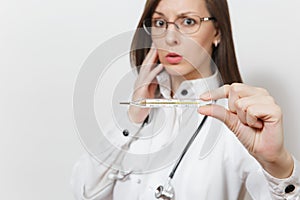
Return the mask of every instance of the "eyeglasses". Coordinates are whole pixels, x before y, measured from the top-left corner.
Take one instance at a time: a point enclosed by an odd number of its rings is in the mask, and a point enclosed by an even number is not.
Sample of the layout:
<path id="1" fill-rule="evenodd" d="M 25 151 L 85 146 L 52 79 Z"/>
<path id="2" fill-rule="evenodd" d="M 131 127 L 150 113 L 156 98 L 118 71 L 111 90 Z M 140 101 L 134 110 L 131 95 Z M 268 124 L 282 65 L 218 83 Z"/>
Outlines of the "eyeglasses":
<path id="1" fill-rule="evenodd" d="M 202 22 L 210 21 L 211 20 L 215 21 L 215 17 L 204 17 L 202 18 L 198 16 L 185 16 L 177 19 L 173 22 L 169 22 L 162 18 L 147 19 L 143 21 L 143 27 L 147 34 L 154 36 L 161 36 L 166 33 L 166 32 L 168 28 L 169 24 L 173 24 L 176 28 L 177 30 L 183 34 L 192 34 L 198 31 Z"/>

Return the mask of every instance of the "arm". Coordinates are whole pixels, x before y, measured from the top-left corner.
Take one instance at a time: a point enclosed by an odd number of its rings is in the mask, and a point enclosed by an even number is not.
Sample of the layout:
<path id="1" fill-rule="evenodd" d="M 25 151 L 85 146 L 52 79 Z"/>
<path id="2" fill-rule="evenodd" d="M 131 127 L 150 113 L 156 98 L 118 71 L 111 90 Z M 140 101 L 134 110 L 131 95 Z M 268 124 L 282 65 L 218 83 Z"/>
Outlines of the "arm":
<path id="1" fill-rule="evenodd" d="M 201 96 L 201 99 L 206 100 L 215 100 L 223 98 L 228 98 L 228 109 L 217 105 L 214 105 L 202 107 L 197 110 L 202 114 L 212 116 L 224 122 L 232 132 L 234 132 L 237 137 L 249 152 L 260 164 L 263 168 L 265 172 L 275 179 L 285 179 L 291 176 L 294 171 L 294 161 L 291 155 L 284 146 L 283 137 L 282 113 L 280 107 L 276 104 L 274 100 L 265 89 L 253 87 L 243 84 L 226 85 L 216 90 L 206 93 Z M 299 187 L 294 189 L 294 191 L 298 191 L 298 195 L 300 195 Z M 298 174 L 298 181 L 300 178 Z M 272 191 L 275 188 L 271 188 Z M 267 178 L 269 182 L 271 181 Z"/>
<path id="2" fill-rule="evenodd" d="M 154 98 L 156 89 L 157 89 L 157 83 L 156 76 L 161 72 L 163 68 L 163 64 L 158 64 L 160 65 L 154 64 L 157 62 L 158 58 L 157 50 L 152 46 L 145 59 L 143 62 L 142 66 L 140 68 L 139 74 L 136 81 L 135 81 L 133 97 L 132 98 L 133 101 L 145 98 Z M 135 123 L 142 123 L 146 118 L 149 114 L 150 110 L 150 108 L 141 108 L 134 106 L 130 106 L 129 109 L 128 114 L 131 121 Z"/>
<path id="3" fill-rule="evenodd" d="M 112 169 L 111 167 L 107 167 L 94 159 L 91 155 L 86 155 L 77 162 L 73 169 L 71 185 L 76 198 L 81 200 L 82 199 L 105 200 L 112 199 L 113 190 L 116 180 L 125 180 L 128 174 L 123 174 L 117 170 Z M 153 98 L 157 87 L 155 76 L 162 71 L 163 67 L 162 65 L 155 65 L 158 59 L 157 50 L 152 46 L 144 61 L 140 69 L 139 76 L 135 82 L 133 95 L 132 99 L 135 100 L 142 98 Z M 140 131 L 140 127 L 137 129 L 136 123 L 143 127 L 146 122 L 146 119 L 149 114 L 150 110 L 149 108 L 141 108 L 133 106 L 130 106 L 128 113 L 125 118 L 123 115 L 116 116 L 122 124 L 126 124 L 130 132 L 136 133 Z M 121 143 L 123 144 L 122 149 L 126 149 L 130 147 L 131 143 L 135 141 L 135 139 L 122 138 Z M 120 153 L 116 158 L 115 162 L 122 163 L 125 153 Z M 118 129 L 114 130 L 117 127 L 114 126 L 110 127 L 112 131 L 119 131 Z"/>

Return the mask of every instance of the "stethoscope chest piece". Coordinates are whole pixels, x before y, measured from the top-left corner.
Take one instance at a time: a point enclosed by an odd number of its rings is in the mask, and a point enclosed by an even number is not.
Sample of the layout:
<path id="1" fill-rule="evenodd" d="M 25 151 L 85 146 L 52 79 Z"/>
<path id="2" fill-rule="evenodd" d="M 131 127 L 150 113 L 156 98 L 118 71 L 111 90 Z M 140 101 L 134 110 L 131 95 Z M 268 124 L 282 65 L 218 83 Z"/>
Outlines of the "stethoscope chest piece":
<path id="1" fill-rule="evenodd" d="M 168 183 L 167 187 L 165 187 L 161 185 L 156 189 L 155 194 L 156 199 L 167 200 L 174 200 L 174 197 L 175 195 L 173 187 L 169 184 Z"/>

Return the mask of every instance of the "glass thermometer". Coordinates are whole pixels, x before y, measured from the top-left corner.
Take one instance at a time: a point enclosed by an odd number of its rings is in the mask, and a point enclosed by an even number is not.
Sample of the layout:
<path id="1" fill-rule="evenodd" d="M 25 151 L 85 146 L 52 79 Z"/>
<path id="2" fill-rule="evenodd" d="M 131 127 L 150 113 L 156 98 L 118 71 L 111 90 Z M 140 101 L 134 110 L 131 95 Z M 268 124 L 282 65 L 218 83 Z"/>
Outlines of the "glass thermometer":
<path id="1" fill-rule="evenodd" d="M 213 103 L 213 101 L 204 101 L 197 99 L 141 99 L 141 100 L 126 102 L 120 102 L 121 105 L 131 105 L 135 106 L 148 108 L 163 107 L 198 107 L 208 105 Z"/>

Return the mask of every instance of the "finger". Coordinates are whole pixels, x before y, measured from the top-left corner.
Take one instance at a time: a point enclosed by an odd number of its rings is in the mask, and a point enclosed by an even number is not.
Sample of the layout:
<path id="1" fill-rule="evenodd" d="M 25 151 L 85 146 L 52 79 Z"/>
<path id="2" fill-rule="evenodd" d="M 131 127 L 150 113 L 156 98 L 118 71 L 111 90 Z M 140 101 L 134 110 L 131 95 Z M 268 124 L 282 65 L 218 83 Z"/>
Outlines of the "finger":
<path id="1" fill-rule="evenodd" d="M 157 49 L 152 46 L 146 56 L 145 59 L 142 64 L 141 68 L 146 68 L 150 70 L 151 70 L 152 66 L 157 62 L 158 58 Z"/>
<path id="2" fill-rule="evenodd" d="M 238 110 L 236 106 L 236 102 L 238 101 L 240 97 L 238 92 L 235 91 L 236 87 L 231 86 L 229 89 L 228 94 L 228 107 L 231 112 L 236 113 L 237 113 L 240 119 L 243 123 L 245 123 L 245 119 L 243 111 Z"/>
<path id="3" fill-rule="evenodd" d="M 237 94 L 236 96 L 236 93 L 230 93 L 232 86 L 228 85 L 225 85 L 221 87 L 214 90 L 209 91 L 201 95 L 200 98 L 201 99 L 205 101 L 212 100 L 216 100 L 224 98 L 228 98 L 229 99 L 228 104 L 229 109 L 233 112 L 236 113 L 236 110 L 234 102 L 239 98 Z"/>
<path id="4" fill-rule="evenodd" d="M 140 73 L 138 78 L 136 82 L 135 83 L 135 90 L 138 90 L 142 88 L 148 88 L 151 83 L 156 83 L 156 76 L 162 71 L 163 67 L 163 65 L 161 64 L 159 64 L 151 71 L 147 73 Z"/>
<path id="5" fill-rule="evenodd" d="M 254 87 L 250 86 L 240 83 L 233 83 L 230 87 L 227 94 L 228 98 L 228 106 L 230 111 L 234 113 L 237 113 L 240 119 L 243 123 L 247 123 L 246 122 L 245 112 L 241 111 L 238 111 L 237 102 L 239 99 L 244 97 L 246 96 L 253 95 L 257 94 L 254 91 Z"/>
<path id="6" fill-rule="evenodd" d="M 257 118 L 257 119 L 262 121 L 265 124 L 272 124 L 280 122 L 282 119 L 282 112 L 279 106 L 275 104 L 263 105 L 265 104 L 255 104 L 248 107 L 247 112 L 250 117 L 254 119 Z"/>
<path id="7" fill-rule="evenodd" d="M 251 111 L 251 109 L 249 110 L 237 109 L 237 115 L 239 120 L 245 125 L 253 128 L 260 129 L 264 126 L 263 125 L 262 121 L 257 118 Z M 250 108 L 252 107 L 247 107 Z"/>
<path id="8" fill-rule="evenodd" d="M 242 83 L 234 83 L 230 85 L 230 88 L 229 93 L 231 93 L 235 95 L 237 95 L 241 98 L 244 97 L 260 95 L 265 96 L 269 95 L 269 93 L 264 89 L 263 88 L 250 86 Z"/>
<path id="9" fill-rule="evenodd" d="M 241 109 L 245 111 L 246 111 L 249 106 L 256 104 L 262 104 L 264 105 L 275 104 L 275 101 L 273 97 L 268 95 L 269 96 L 261 95 L 257 95 L 253 96 L 245 97 L 238 99 L 235 103 L 235 107 L 236 105 L 237 109 Z"/>
<path id="10" fill-rule="evenodd" d="M 247 125 L 247 124 L 246 113 L 247 115 L 246 111 L 245 111 L 241 109 L 237 109 L 236 112 L 237 115 L 239 119 L 243 124 Z"/>
<path id="11" fill-rule="evenodd" d="M 215 100 L 223 98 L 228 98 L 228 106 L 231 112 L 237 113 L 236 102 L 237 101 L 241 98 L 247 97 L 250 96 L 269 96 L 269 94 L 265 89 L 256 87 L 249 86 L 241 83 L 235 83 L 231 85 L 225 85 L 215 90 L 209 91 L 201 95 L 200 98 L 203 100 Z"/>
<path id="12" fill-rule="evenodd" d="M 163 69 L 163 65 L 161 64 L 158 65 L 151 71 L 146 75 L 145 80 L 145 81 L 149 83 L 153 81 L 156 77 L 162 70 Z"/>
<path id="13" fill-rule="evenodd" d="M 230 85 L 224 85 L 221 87 L 214 90 L 211 90 L 206 92 L 200 96 L 201 99 L 206 100 L 215 100 L 223 98 L 228 98 L 230 93 L 234 93 L 238 94 L 239 97 L 244 97 L 258 95 L 264 95 L 266 96 L 270 94 L 266 90 L 262 88 L 249 86 L 245 84 L 239 83 L 234 83 Z"/>
<path id="14" fill-rule="evenodd" d="M 216 100 L 224 98 L 228 98 L 228 95 L 230 86 L 228 85 L 223 85 L 222 87 L 216 88 L 218 89 L 208 91 L 201 95 L 200 94 L 200 99 L 204 100 L 205 101 L 212 100 Z"/>
<path id="15" fill-rule="evenodd" d="M 254 112 L 251 110 L 255 108 L 253 107 L 248 107 L 251 108 L 247 110 L 246 115 L 246 124 L 251 127 L 255 128 L 260 129 L 263 127 L 263 122 L 256 117 Z"/>
<path id="16" fill-rule="evenodd" d="M 274 101 L 273 97 L 269 96 L 256 95 L 254 96 L 245 97 L 238 99 L 235 103 L 235 107 L 237 111 L 237 114 L 242 123 L 243 123 L 249 126 L 257 128 L 261 128 L 262 124 L 260 120 L 259 120 L 249 112 L 249 107 L 256 105 L 266 106 L 269 105 L 275 105 L 275 101 Z"/>

